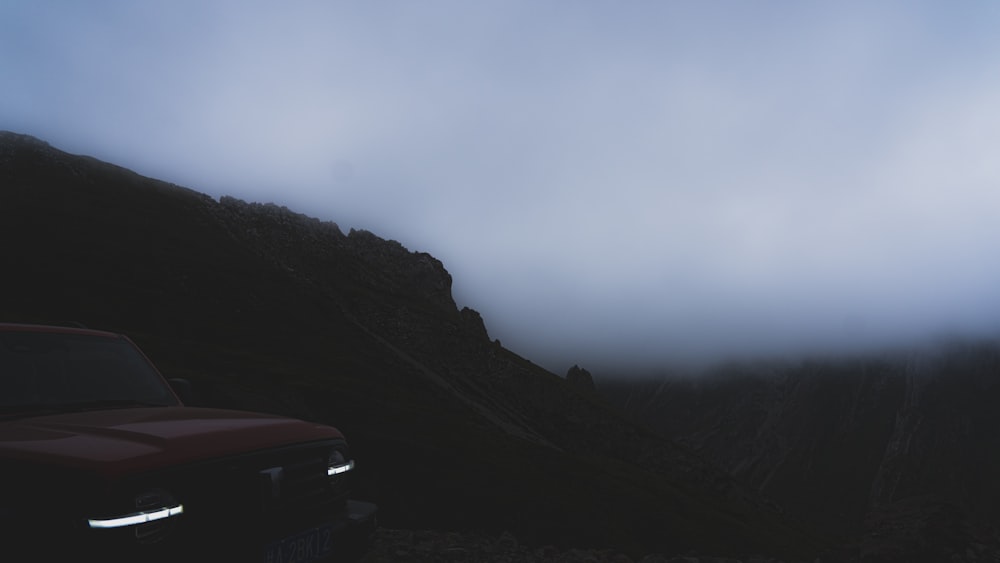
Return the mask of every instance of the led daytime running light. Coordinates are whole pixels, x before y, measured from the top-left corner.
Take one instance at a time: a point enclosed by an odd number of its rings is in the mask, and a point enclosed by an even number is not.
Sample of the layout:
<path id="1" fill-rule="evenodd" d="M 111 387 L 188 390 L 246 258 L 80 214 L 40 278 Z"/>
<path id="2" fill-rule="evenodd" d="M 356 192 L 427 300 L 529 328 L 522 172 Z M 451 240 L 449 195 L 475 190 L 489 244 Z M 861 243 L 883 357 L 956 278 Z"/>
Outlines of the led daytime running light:
<path id="1" fill-rule="evenodd" d="M 341 474 L 351 470 L 354 468 L 354 461 L 350 459 L 346 464 L 328 467 L 328 476 L 331 476 Z"/>
<path id="2" fill-rule="evenodd" d="M 179 505 L 172 507 L 167 507 L 153 511 L 143 512 L 136 513 L 120 517 L 108 519 L 89 519 L 88 523 L 91 528 L 114 528 L 138 525 L 155 521 L 175 516 L 183 513 L 183 505 Z"/>

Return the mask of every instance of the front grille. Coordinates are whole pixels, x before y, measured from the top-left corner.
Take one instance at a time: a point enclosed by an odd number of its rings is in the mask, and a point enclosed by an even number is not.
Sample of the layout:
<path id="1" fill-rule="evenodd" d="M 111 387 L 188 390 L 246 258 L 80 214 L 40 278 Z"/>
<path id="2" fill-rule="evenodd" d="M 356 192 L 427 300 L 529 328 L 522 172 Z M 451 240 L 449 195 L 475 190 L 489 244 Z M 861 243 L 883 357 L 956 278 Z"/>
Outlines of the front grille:
<path id="1" fill-rule="evenodd" d="M 178 535 L 203 538 L 211 541 L 227 537 L 251 538 L 264 542 L 331 520 L 345 504 L 347 496 L 347 475 L 327 476 L 329 456 L 334 447 L 347 449 L 341 442 L 324 443 L 257 452 L 195 465 L 157 476 L 158 486 L 170 490 L 184 506 L 184 515 L 177 519 Z"/>
<path id="2" fill-rule="evenodd" d="M 294 511 L 307 509 L 316 504 L 324 505 L 330 502 L 334 496 L 327 470 L 326 456 L 313 456 L 307 459 L 296 460 L 257 471 L 259 491 L 262 501 L 262 509 L 266 511 Z"/>

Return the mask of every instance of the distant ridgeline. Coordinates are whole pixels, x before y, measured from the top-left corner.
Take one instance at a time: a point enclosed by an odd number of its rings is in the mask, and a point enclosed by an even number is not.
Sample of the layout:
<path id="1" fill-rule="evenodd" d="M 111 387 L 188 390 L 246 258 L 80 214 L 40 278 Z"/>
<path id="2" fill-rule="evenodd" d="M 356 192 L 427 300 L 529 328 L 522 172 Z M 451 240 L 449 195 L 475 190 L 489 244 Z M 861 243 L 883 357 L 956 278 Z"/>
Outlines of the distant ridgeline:
<path id="1" fill-rule="evenodd" d="M 851 358 L 729 365 L 701 378 L 667 378 L 642 381 L 601 381 L 603 395 L 657 430 L 703 454 L 779 503 L 788 513 L 817 527 L 854 539 L 870 561 L 952 561 L 957 553 L 963 561 L 993 561 L 1000 552 L 1000 415 L 1000 342 L 986 340 L 978 342 L 956 342 L 896 353 Z"/>

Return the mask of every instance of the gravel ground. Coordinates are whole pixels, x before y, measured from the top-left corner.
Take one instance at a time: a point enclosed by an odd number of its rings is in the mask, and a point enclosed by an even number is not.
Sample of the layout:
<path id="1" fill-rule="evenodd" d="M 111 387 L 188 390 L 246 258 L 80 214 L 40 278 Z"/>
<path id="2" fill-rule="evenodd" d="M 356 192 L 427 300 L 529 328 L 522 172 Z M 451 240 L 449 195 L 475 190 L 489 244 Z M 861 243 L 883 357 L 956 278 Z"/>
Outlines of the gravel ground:
<path id="1" fill-rule="evenodd" d="M 358 563 L 397 563 L 420 562 L 451 563 L 537 563 L 545 562 L 570 563 L 784 563 L 780 560 L 763 558 L 737 559 L 705 556 L 669 557 L 653 554 L 636 559 L 612 550 L 586 549 L 559 549 L 553 546 L 531 547 L 520 544 L 515 537 L 507 533 L 497 536 L 450 532 L 399 530 L 379 528 L 369 551 L 360 559 Z"/>

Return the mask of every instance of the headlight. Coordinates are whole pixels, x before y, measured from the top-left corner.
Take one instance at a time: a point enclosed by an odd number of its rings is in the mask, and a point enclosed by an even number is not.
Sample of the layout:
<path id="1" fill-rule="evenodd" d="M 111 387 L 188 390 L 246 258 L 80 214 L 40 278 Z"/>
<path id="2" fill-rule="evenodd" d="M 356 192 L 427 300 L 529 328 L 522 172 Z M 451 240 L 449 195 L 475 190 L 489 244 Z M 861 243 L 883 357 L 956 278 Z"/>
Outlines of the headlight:
<path id="1" fill-rule="evenodd" d="M 347 460 L 342 452 L 334 449 L 329 458 L 327 472 L 330 477 L 348 472 L 354 468 L 354 460 Z"/>
<path id="2" fill-rule="evenodd" d="M 184 507 L 169 494 L 161 490 L 152 490 L 134 497 L 135 511 L 109 517 L 88 519 L 89 528 L 104 529 L 134 527 L 136 539 L 143 543 L 151 543 L 163 539 L 172 526 L 174 517 L 181 515 L 184 511 Z"/>
<path id="3" fill-rule="evenodd" d="M 148 511 L 138 512 L 116 517 L 101 519 L 89 519 L 88 523 L 91 528 L 114 528 L 132 526 L 153 522 L 181 514 L 183 513 L 183 505 L 179 505 Z"/>

